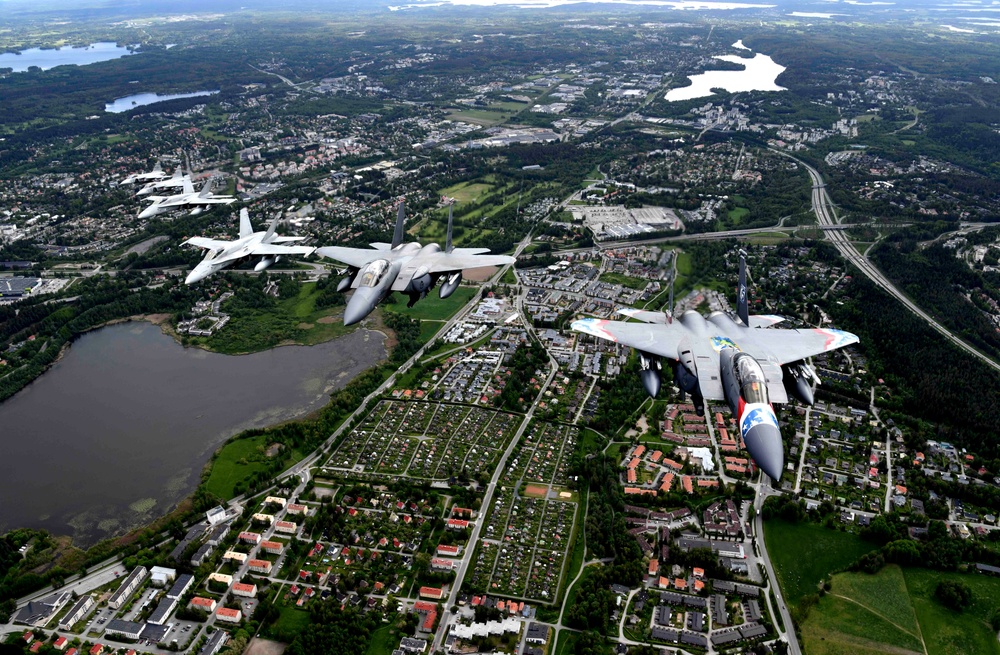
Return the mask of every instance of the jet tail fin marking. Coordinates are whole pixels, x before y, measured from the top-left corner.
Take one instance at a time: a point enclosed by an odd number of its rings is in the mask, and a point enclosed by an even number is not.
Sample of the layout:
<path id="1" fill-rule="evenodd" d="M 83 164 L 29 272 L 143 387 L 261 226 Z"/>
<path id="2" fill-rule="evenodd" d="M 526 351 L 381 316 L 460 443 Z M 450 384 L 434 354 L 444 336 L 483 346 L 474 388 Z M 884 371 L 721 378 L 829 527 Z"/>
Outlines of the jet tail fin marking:
<path id="1" fill-rule="evenodd" d="M 737 296 L 737 316 L 742 321 L 743 325 L 749 327 L 748 299 L 747 284 L 746 261 L 746 252 L 740 249 L 739 274 Z"/>
<path id="2" fill-rule="evenodd" d="M 239 237 L 244 238 L 253 234 L 253 229 L 249 217 L 247 208 L 242 208 L 240 212 L 240 224 Z"/>
<path id="3" fill-rule="evenodd" d="M 405 201 L 401 201 L 399 205 L 397 219 L 391 245 L 393 249 L 400 245 L 403 240 L 405 217 Z"/>
<path id="4" fill-rule="evenodd" d="M 453 205 L 449 205 L 449 211 L 447 229 L 446 243 L 445 252 L 450 254 L 453 250 L 452 232 L 453 224 Z"/>

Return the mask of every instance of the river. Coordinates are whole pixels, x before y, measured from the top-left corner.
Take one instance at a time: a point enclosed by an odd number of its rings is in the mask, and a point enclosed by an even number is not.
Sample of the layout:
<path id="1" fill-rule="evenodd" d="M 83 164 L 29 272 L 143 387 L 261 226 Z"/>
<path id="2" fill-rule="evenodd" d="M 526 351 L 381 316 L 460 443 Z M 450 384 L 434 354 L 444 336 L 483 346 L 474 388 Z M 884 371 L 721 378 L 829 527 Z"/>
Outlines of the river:
<path id="1" fill-rule="evenodd" d="M 0 444 L 4 448 L 0 466 L 4 502 L 0 503 L 0 534 L 14 527 L 32 527 L 72 536 L 81 547 L 145 524 L 162 515 L 197 487 L 202 467 L 221 443 L 243 429 L 266 426 L 305 414 L 325 405 L 330 393 L 386 357 L 383 334 L 362 330 L 313 347 L 289 346 L 249 355 L 229 356 L 183 347 L 151 323 L 135 322 L 109 326 L 82 336 L 47 373 L 0 406 Z"/>

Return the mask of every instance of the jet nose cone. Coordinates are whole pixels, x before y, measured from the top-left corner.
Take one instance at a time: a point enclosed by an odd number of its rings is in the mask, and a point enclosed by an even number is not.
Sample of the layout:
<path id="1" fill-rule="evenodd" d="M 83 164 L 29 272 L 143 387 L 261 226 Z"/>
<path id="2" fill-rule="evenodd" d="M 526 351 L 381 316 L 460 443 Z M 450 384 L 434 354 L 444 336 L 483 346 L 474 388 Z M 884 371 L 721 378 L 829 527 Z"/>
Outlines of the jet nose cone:
<path id="1" fill-rule="evenodd" d="M 742 434 L 748 452 L 759 467 L 770 477 L 776 481 L 780 480 L 784 466 L 784 457 L 783 446 L 779 429 L 774 425 L 767 423 L 760 423 L 752 426 Z"/>
<path id="2" fill-rule="evenodd" d="M 189 273 L 185 280 L 185 285 L 192 285 L 202 280 L 209 275 L 209 271 L 199 265 Z"/>
<path id="3" fill-rule="evenodd" d="M 344 315 L 344 325 L 347 326 L 357 323 L 364 319 L 374 308 L 378 301 L 377 295 L 372 288 L 358 288 L 348 302 Z"/>

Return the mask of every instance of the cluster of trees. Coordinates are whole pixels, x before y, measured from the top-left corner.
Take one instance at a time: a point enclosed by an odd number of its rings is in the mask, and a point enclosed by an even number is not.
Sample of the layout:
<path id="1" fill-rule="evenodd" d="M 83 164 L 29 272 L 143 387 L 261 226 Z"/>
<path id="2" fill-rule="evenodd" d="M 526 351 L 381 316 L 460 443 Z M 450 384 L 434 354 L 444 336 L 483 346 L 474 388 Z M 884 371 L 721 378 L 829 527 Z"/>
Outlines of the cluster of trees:
<path id="1" fill-rule="evenodd" d="M 972 604 L 972 591 L 968 585 L 959 580 L 945 580 L 939 581 L 935 589 L 935 598 L 944 605 L 950 609 L 957 612 L 961 612 Z"/>
<path id="2" fill-rule="evenodd" d="M 869 371 L 874 377 L 883 378 L 894 394 L 884 400 L 890 410 L 924 420 L 933 426 L 933 438 L 955 443 L 975 452 L 988 461 L 1000 462 L 1000 451 L 995 436 L 1000 430 L 1000 417 L 994 409 L 1000 405 L 1000 379 L 995 371 L 945 340 L 924 322 L 908 311 L 885 311 L 896 302 L 865 277 L 855 276 L 846 291 L 843 304 L 829 306 L 835 325 L 858 335 L 869 359 Z"/>
<path id="3" fill-rule="evenodd" d="M 506 363 L 509 370 L 509 377 L 502 392 L 495 400 L 495 404 L 501 408 L 513 411 L 524 411 L 528 405 L 532 402 L 537 394 L 531 383 L 531 379 L 536 376 L 537 371 L 544 371 L 548 362 L 548 353 L 541 345 L 536 342 L 530 340 L 525 344 L 520 345 Z"/>
<path id="4" fill-rule="evenodd" d="M 390 363 L 398 366 L 406 361 L 424 345 L 420 333 L 420 321 L 413 319 L 401 313 L 386 310 L 382 313 L 385 324 L 396 334 L 397 343 L 390 356 Z"/>
<path id="5" fill-rule="evenodd" d="M 359 613 L 355 608 L 349 607 L 342 610 L 334 597 L 320 602 L 315 602 L 311 605 L 309 626 L 296 635 L 285 652 L 289 655 L 311 655 L 317 653 L 328 655 L 356 655 L 367 651 L 372 633 L 380 624 L 381 617 L 378 612 Z"/>

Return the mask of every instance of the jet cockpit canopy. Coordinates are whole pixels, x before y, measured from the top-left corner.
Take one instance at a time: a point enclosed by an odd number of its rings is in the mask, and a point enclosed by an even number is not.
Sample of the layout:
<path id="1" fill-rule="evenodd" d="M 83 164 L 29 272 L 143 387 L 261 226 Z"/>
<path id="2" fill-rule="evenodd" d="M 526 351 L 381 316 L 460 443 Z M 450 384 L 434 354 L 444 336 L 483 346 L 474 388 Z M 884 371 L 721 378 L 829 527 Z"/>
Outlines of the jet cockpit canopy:
<path id="1" fill-rule="evenodd" d="M 733 365 L 736 379 L 740 387 L 741 395 L 747 404 L 758 403 L 768 403 L 766 379 L 761 366 L 754 357 L 746 353 L 738 353 L 733 360 Z"/>
<path id="2" fill-rule="evenodd" d="M 359 282 L 359 287 L 374 287 L 378 285 L 388 270 L 390 265 L 388 261 L 383 259 L 378 259 L 369 263 L 361 270 Z"/>

